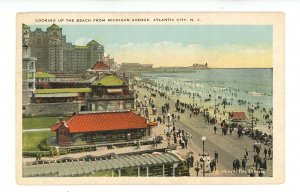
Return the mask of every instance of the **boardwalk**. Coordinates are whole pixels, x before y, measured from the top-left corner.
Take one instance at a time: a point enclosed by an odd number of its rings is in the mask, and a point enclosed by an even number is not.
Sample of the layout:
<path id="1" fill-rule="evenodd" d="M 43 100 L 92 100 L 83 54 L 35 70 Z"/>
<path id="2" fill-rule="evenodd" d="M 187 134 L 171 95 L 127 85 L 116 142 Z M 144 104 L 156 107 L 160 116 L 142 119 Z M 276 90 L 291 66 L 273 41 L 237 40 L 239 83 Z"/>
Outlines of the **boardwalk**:
<path id="1" fill-rule="evenodd" d="M 238 138 L 237 133 L 233 131 L 232 135 L 227 135 L 225 136 L 221 134 L 221 130 L 217 130 L 217 134 L 214 134 L 213 127 L 215 126 L 206 124 L 202 115 L 195 116 L 189 117 L 190 113 L 187 109 L 185 113 L 180 113 L 180 121 L 174 121 L 176 129 L 182 129 L 192 134 L 194 140 L 188 146 L 188 150 L 181 150 L 181 154 L 183 155 L 189 151 L 193 151 L 195 159 L 199 159 L 198 153 L 202 153 L 202 142 L 201 137 L 204 136 L 206 137 L 205 146 L 205 153 L 209 153 L 212 159 L 214 158 L 214 152 L 217 151 L 219 155 L 219 161 L 216 172 L 206 174 L 206 176 L 247 176 L 247 173 L 232 173 L 233 168 L 232 163 L 234 159 L 238 159 L 241 161 L 245 153 L 245 148 L 248 150 L 250 159 L 248 161 L 246 170 L 253 167 L 253 158 L 254 154 L 253 149 L 254 140 L 247 136 L 245 136 L 242 138 Z M 152 97 L 160 116 L 161 114 L 161 106 L 165 103 L 170 103 L 170 113 L 178 114 L 175 110 L 175 103 L 172 99 L 168 100 L 163 97 Z M 139 99 L 144 98 L 144 96 L 150 97 L 150 93 L 144 88 L 136 88 L 139 92 Z M 272 160 L 267 160 L 268 168 L 266 175 L 268 176 L 272 176 Z M 191 169 L 191 175 L 196 175 L 195 170 Z M 150 119 L 155 117 L 150 115 Z M 261 156 L 262 156 L 263 152 L 260 152 Z M 162 132 L 161 131 L 156 133 L 158 134 Z M 264 147 L 262 144 L 262 150 Z"/>

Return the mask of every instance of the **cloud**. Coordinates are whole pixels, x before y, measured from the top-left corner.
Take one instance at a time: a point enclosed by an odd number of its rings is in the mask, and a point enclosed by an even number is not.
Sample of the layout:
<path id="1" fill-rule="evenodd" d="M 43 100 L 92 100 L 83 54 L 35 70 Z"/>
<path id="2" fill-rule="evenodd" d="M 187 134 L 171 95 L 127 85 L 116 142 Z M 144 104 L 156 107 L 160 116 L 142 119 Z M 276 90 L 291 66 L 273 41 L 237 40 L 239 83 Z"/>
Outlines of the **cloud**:
<path id="1" fill-rule="evenodd" d="M 77 39 L 74 44 L 80 46 L 84 46 L 89 42 L 94 39 L 84 37 L 80 37 L 82 38 Z"/>
<path id="2" fill-rule="evenodd" d="M 261 44 L 249 46 L 239 45 L 235 44 L 229 45 L 224 45 L 216 47 L 211 47 L 207 48 L 202 46 L 199 44 L 190 44 L 184 45 L 180 42 L 160 41 L 162 42 L 151 43 L 134 43 L 130 42 L 122 45 L 118 44 L 107 45 L 105 48 L 107 53 L 111 53 L 111 56 L 119 63 L 126 62 L 153 63 L 155 67 L 162 66 L 190 66 L 194 63 L 207 63 L 212 67 L 272 67 L 272 46 Z"/>

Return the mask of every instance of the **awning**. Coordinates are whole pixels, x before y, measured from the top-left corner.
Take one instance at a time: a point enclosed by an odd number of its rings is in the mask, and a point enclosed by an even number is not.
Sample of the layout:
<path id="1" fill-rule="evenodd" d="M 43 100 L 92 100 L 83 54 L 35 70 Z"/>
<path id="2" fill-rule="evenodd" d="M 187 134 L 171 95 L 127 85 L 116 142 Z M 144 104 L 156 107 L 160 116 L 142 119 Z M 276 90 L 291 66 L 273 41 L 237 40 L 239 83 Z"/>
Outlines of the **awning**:
<path id="1" fill-rule="evenodd" d="M 122 89 L 107 89 L 107 92 L 110 93 L 122 93 Z"/>
<path id="2" fill-rule="evenodd" d="M 166 153 L 157 153 L 137 155 L 123 155 L 116 158 L 112 158 L 108 159 L 104 158 L 91 156 L 94 159 L 98 158 L 98 161 L 84 161 L 76 159 L 69 158 L 72 163 L 65 161 L 61 159 L 56 160 L 57 163 L 47 161 L 47 165 L 42 164 L 32 165 L 22 165 L 23 173 L 22 171 L 24 177 L 39 177 L 43 176 L 54 177 L 63 177 L 80 176 L 89 175 L 96 172 L 102 172 L 102 171 L 126 169 L 130 168 L 145 167 L 162 166 L 163 164 L 167 164 L 172 165 L 180 163 L 184 161 L 180 156 L 171 152 Z"/>
<path id="3" fill-rule="evenodd" d="M 37 94 L 36 93 L 35 98 L 52 98 L 56 97 L 54 98 L 63 97 L 77 97 L 78 95 L 78 93 L 57 93 L 55 94 Z"/>

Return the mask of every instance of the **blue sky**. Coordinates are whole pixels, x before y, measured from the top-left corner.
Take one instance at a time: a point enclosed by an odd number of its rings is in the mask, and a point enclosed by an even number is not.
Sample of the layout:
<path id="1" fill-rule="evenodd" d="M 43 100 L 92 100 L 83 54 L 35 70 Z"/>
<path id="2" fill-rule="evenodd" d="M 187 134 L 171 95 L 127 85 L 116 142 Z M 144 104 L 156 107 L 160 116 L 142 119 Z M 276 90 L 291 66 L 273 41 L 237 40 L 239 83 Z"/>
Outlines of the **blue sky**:
<path id="1" fill-rule="evenodd" d="M 161 41 L 180 42 L 184 45 L 191 44 L 200 44 L 205 47 L 218 46 L 226 44 L 235 44 L 246 45 L 265 44 L 272 45 L 272 26 L 268 25 L 269 26 L 263 25 L 262 26 L 254 25 L 256 26 L 224 25 L 160 25 L 104 25 L 101 26 L 91 25 L 80 26 L 76 25 L 72 26 L 68 25 L 60 25 L 63 29 L 63 34 L 67 34 L 67 41 L 74 43 L 79 39 L 83 37 L 94 39 L 103 45 L 112 44 L 125 44 L 130 42 L 135 43 L 153 43 Z M 41 27 L 44 31 L 49 26 L 36 26 L 30 26 L 32 31 L 37 27 Z"/>
<path id="2" fill-rule="evenodd" d="M 84 45 L 91 40 L 95 40 L 104 46 L 106 54 L 110 54 L 118 63 L 127 62 L 151 63 L 155 66 L 189 66 L 196 62 L 204 63 L 207 62 L 213 67 L 272 67 L 272 25 L 59 25 L 63 30 L 63 34 L 67 36 L 67 41 L 77 45 Z M 49 25 L 29 25 L 33 32 L 36 28 L 41 28 L 45 31 Z"/>

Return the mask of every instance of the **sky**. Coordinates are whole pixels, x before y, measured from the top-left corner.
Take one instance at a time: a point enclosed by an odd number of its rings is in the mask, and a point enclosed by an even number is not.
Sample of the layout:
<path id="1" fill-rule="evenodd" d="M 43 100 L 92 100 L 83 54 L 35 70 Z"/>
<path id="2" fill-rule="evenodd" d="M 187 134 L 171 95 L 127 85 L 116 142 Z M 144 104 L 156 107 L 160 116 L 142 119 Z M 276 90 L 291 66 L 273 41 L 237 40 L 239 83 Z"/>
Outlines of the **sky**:
<path id="1" fill-rule="evenodd" d="M 195 63 L 199 63 L 203 64 L 207 62 L 210 67 L 214 68 L 241 68 L 245 67 L 250 68 L 272 68 L 272 25 L 60 25 L 67 41 L 77 45 L 84 45 L 91 40 L 95 40 L 104 46 L 105 50 L 105 54 L 109 54 L 114 58 L 117 63 L 128 62 L 134 62 L 146 64 L 152 64 L 156 67 L 165 66 L 191 66 Z M 45 31 L 49 25 L 29 25 L 32 32 L 37 28 L 41 28 Z"/>

